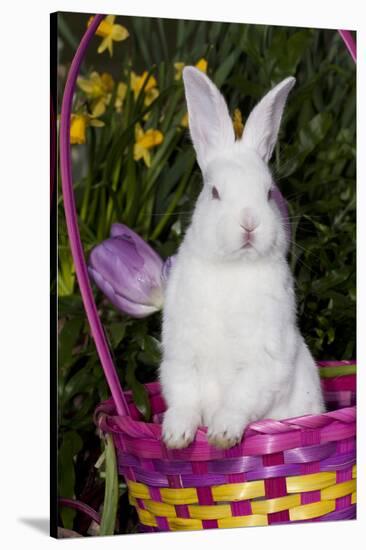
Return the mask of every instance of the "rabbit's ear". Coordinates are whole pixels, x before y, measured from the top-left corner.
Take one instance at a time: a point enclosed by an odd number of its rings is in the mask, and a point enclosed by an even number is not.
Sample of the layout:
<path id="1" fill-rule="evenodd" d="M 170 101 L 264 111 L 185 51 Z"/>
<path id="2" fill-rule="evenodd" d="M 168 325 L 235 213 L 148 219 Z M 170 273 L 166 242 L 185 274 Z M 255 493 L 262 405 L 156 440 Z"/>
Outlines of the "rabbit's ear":
<path id="1" fill-rule="evenodd" d="M 277 85 L 263 97 L 261 101 L 256 105 L 249 116 L 244 128 L 243 136 L 241 142 L 246 146 L 256 150 L 265 162 L 269 161 L 276 143 L 282 116 L 287 97 L 296 80 L 294 77 L 288 77 Z"/>
<path id="2" fill-rule="evenodd" d="M 217 88 L 206 75 L 196 68 L 188 66 L 183 69 L 183 78 L 188 111 L 190 132 L 194 147 L 196 151 L 198 163 L 203 170 L 210 159 L 217 152 L 233 144 L 235 140 L 233 126 L 225 100 Z"/>

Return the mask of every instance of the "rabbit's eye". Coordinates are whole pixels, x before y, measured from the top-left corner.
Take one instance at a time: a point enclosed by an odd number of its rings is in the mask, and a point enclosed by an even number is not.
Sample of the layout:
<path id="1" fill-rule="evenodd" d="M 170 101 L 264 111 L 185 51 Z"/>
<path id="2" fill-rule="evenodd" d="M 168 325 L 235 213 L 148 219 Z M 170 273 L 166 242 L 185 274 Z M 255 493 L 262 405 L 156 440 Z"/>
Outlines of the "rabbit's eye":
<path id="1" fill-rule="evenodd" d="M 267 197 L 267 198 L 269 202 L 272 198 L 272 189 L 269 189 Z"/>
<path id="2" fill-rule="evenodd" d="M 220 199 L 220 196 L 218 191 L 216 187 L 214 185 L 212 188 L 212 198 L 215 199 Z"/>

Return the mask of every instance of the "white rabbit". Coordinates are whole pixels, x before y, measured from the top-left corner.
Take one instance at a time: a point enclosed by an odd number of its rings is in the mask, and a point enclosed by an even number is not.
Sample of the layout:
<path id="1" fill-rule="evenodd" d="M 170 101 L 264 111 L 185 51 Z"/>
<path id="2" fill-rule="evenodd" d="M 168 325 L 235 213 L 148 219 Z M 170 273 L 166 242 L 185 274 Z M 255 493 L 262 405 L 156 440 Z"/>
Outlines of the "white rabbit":
<path id="1" fill-rule="evenodd" d="M 171 270 L 166 289 L 162 329 L 163 351 L 160 378 L 167 407 L 163 422 L 163 439 L 169 448 L 183 448 L 193 441 L 198 425 L 207 425 L 209 442 L 220 448 L 231 447 L 240 441 L 245 427 L 251 422 L 265 418 L 279 419 L 324 412 L 324 407 L 317 368 L 297 326 L 293 278 L 286 260 L 288 241 L 283 219 L 270 191 L 274 184 L 267 164 L 274 149 L 287 96 L 296 80 L 289 76 L 272 89 L 250 113 L 241 140 L 235 140 L 232 122 L 224 99 L 210 79 L 196 68 L 185 67 L 183 74 L 189 118 L 189 128 L 204 182 L 191 222 Z"/>

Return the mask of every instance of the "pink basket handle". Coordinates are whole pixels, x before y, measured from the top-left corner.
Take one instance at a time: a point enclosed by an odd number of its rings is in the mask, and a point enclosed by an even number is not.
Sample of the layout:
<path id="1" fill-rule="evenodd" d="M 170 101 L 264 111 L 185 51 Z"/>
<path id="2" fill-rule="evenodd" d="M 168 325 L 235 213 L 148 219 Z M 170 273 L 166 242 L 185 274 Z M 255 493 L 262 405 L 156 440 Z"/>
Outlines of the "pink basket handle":
<path id="1" fill-rule="evenodd" d="M 340 30 L 338 31 L 342 38 L 354 62 L 356 62 L 356 44 L 352 35 L 350 31 L 346 30 Z"/>
<path id="2" fill-rule="evenodd" d="M 89 44 L 104 15 L 96 15 L 86 31 L 77 50 L 71 65 L 64 90 L 60 121 L 60 163 L 65 215 L 71 250 L 75 266 L 76 274 L 82 298 L 96 347 L 118 414 L 123 415 L 128 415 L 129 411 L 112 358 L 105 334 L 98 313 L 91 286 L 78 226 L 75 199 L 73 191 L 70 134 L 70 120 L 72 109 L 72 103 L 75 85 L 79 70 Z"/>

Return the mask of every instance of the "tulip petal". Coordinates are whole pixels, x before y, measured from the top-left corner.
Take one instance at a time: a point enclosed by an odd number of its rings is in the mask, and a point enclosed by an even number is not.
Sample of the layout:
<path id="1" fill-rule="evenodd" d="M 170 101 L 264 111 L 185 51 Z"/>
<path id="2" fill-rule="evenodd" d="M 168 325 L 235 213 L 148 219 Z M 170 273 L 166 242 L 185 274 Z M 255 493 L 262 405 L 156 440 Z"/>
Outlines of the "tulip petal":
<path id="1" fill-rule="evenodd" d="M 89 260 L 91 267 L 98 271 L 104 280 L 108 281 L 113 287 L 114 291 L 139 303 L 148 301 L 148 296 L 144 288 L 140 285 L 139 275 L 144 266 L 143 259 L 137 254 L 136 249 L 133 243 L 116 239 L 109 239 L 104 241 L 94 248 L 90 255 Z"/>
<path id="2" fill-rule="evenodd" d="M 155 252 L 151 246 L 135 232 L 125 225 L 120 223 L 113 223 L 110 232 L 110 237 L 122 237 L 126 236 L 131 239 L 134 243 L 136 247 L 138 254 L 144 258 L 148 262 L 149 268 L 149 272 L 154 275 L 158 281 L 160 276 L 160 275 L 163 264 L 163 262 L 159 255 Z"/>
<path id="3" fill-rule="evenodd" d="M 136 303 L 127 299 L 115 292 L 111 284 L 102 277 L 96 270 L 89 266 L 88 269 L 90 276 L 98 287 L 103 293 L 117 309 L 136 318 L 143 318 L 159 310 L 155 307 Z"/>
<path id="4" fill-rule="evenodd" d="M 147 244 L 142 241 L 146 247 L 141 254 L 137 251 L 136 244 L 128 234 L 123 236 L 113 237 L 104 241 L 94 248 L 90 255 L 89 260 L 90 266 L 98 272 L 104 280 L 110 284 L 118 295 L 137 303 L 160 308 L 162 303 L 161 281 L 160 277 L 162 262 L 160 258 L 156 255 L 158 262 L 145 253 Z"/>

